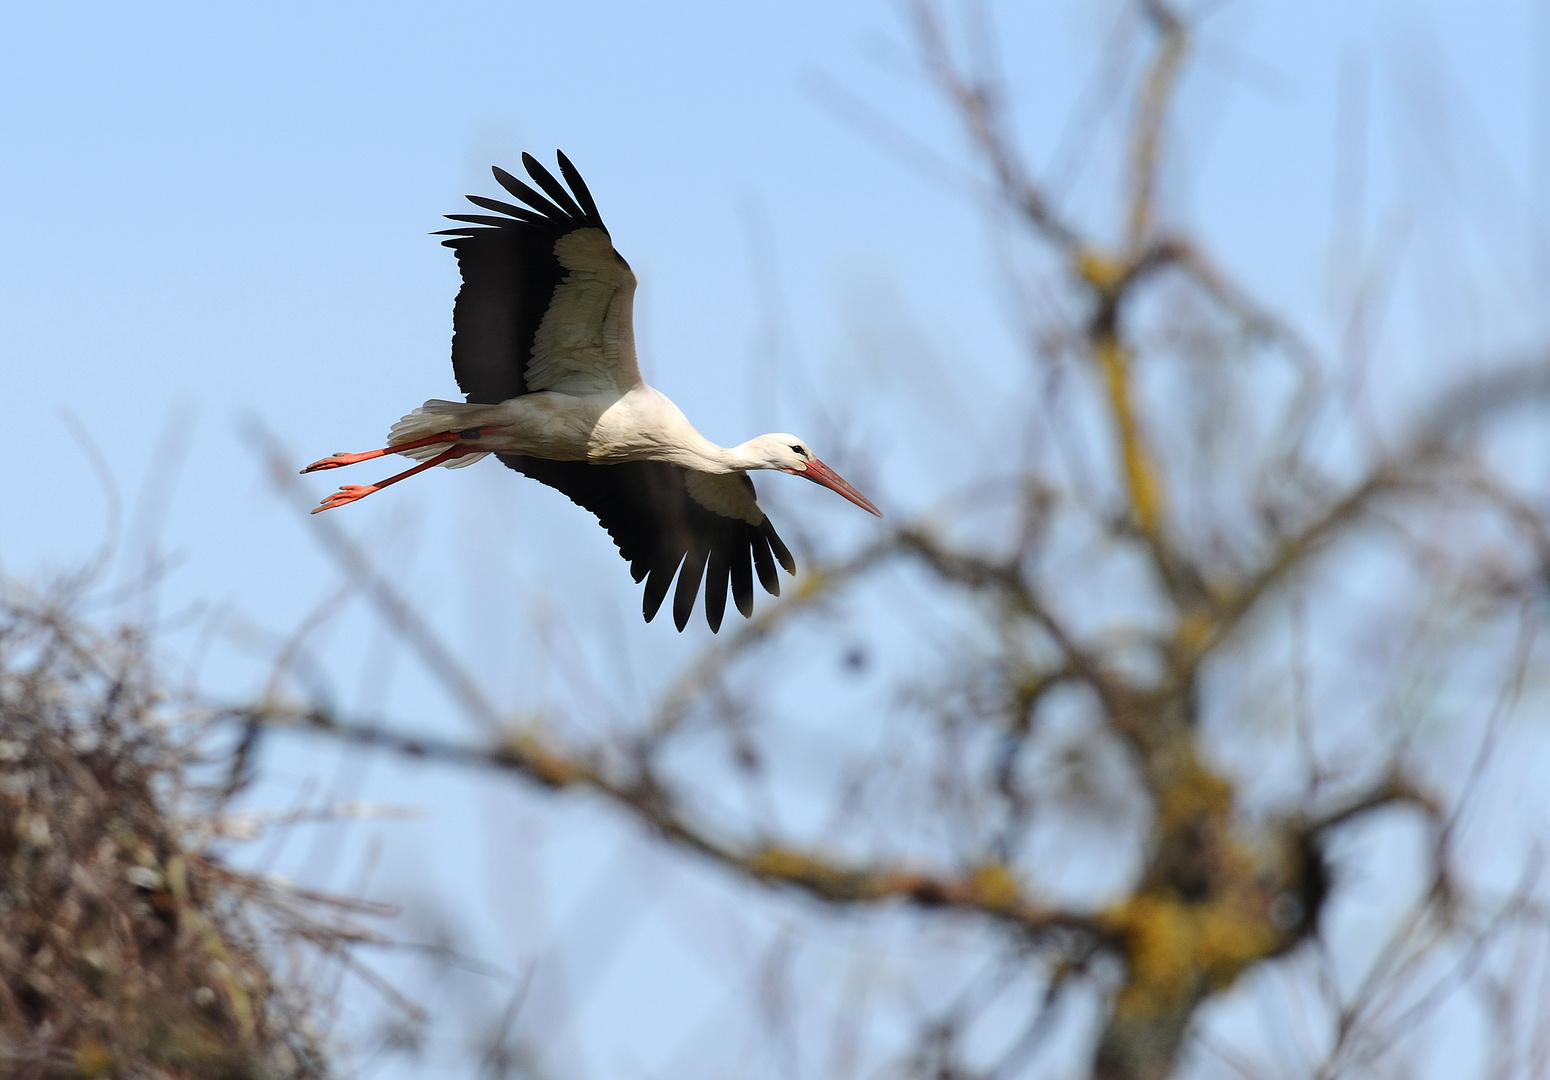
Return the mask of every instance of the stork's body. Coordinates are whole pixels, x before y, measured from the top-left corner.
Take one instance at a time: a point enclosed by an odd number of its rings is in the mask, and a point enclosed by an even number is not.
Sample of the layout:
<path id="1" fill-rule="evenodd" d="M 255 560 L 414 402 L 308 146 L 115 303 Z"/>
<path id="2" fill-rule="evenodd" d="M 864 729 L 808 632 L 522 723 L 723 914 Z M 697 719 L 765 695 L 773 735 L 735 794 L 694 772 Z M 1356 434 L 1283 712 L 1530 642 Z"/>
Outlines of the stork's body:
<path id="1" fill-rule="evenodd" d="M 434 434 L 468 433 L 462 456 L 475 459 L 487 453 L 517 454 L 602 465 L 642 460 L 661 461 L 708 474 L 722 475 L 762 468 L 785 467 L 789 462 L 770 463 L 769 448 L 760 449 L 767 440 L 795 440 L 796 436 L 762 436 L 734 448 L 721 447 L 702 436 L 667 396 L 643 382 L 626 391 L 577 394 L 549 391 L 531 393 L 490 406 L 433 400 L 397 422 L 390 431 L 389 444 L 400 444 Z M 411 450 L 392 447 L 387 449 L 419 458 L 432 456 L 436 443 Z"/>
<path id="2" fill-rule="evenodd" d="M 447 230 L 464 278 L 454 311 L 453 367 L 467 402 L 431 400 L 393 425 L 384 449 L 321 459 L 303 472 L 330 469 L 390 454 L 405 454 L 420 464 L 374 485 L 342 487 L 313 512 L 347 504 L 433 466 L 462 467 L 490 453 L 596 514 L 645 588 L 643 611 L 652 620 L 677 573 L 674 618 L 684 628 L 704 573 L 706 618 L 714 631 L 722 620 L 728 586 L 745 617 L 752 612 L 752 569 L 768 592 L 779 594 L 775 559 L 794 574 L 795 562 L 758 505 L 749 470 L 772 469 L 807 476 L 879 516 L 877 508 L 814 456 L 796 436 L 776 433 L 726 449 L 701 436 L 672 401 L 642 380 L 636 360 L 632 321 L 635 276 L 615 250 L 585 185 L 563 154 L 558 157 L 569 191 L 527 154 L 523 162 L 548 199 L 498 168 L 494 175 L 525 207 L 469 195 L 475 204 L 504 216 L 450 215 L 455 220 L 482 227 Z"/>

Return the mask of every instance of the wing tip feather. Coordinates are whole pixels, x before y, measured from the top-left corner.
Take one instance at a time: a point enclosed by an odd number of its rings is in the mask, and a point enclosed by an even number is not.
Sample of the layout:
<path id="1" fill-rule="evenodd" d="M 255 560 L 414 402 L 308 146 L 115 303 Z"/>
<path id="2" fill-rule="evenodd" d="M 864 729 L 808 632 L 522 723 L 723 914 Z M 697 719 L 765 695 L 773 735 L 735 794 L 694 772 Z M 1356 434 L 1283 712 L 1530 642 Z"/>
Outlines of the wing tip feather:
<path id="1" fill-rule="evenodd" d="M 795 576 L 797 572 L 796 564 L 792 554 L 778 535 L 767 515 L 760 526 L 760 530 L 768 541 L 773 553 L 782 566 L 790 575 Z"/>
<path id="2" fill-rule="evenodd" d="M 563 213 L 574 219 L 583 219 L 587 217 L 570 193 L 534 156 L 524 151 L 522 158 L 523 163 L 530 176 L 538 185 L 557 205 Z"/>

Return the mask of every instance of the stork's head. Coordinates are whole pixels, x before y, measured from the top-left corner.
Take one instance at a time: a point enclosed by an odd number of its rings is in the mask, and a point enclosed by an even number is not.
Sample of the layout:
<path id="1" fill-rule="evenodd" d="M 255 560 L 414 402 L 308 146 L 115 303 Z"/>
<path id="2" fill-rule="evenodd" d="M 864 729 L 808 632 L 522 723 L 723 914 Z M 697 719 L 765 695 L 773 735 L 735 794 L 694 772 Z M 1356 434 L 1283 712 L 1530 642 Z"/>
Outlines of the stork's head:
<path id="1" fill-rule="evenodd" d="M 876 516 L 883 516 L 876 506 L 820 460 L 810 449 L 807 441 L 787 433 L 773 433 L 760 436 L 746 443 L 743 448 L 754 461 L 754 468 L 778 470 L 801 476 L 827 487 Z"/>

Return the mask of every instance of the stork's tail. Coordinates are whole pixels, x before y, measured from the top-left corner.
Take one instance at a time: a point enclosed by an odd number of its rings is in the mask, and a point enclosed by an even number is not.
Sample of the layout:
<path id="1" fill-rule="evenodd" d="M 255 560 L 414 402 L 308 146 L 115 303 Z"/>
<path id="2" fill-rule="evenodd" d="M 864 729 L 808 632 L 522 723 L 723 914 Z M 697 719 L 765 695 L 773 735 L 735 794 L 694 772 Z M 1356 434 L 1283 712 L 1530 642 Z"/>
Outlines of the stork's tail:
<path id="1" fill-rule="evenodd" d="M 387 440 L 389 451 L 397 444 L 417 441 L 433 435 L 475 429 L 500 423 L 504 418 L 497 406 L 456 402 L 432 399 L 399 420 L 390 429 Z M 418 461 L 429 461 L 445 450 L 445 443 L 432 443 L 395 452 Z M 487 453 L 466 453 L 443 463 L 446 468 L 461 468 L 482 459 Z"/>

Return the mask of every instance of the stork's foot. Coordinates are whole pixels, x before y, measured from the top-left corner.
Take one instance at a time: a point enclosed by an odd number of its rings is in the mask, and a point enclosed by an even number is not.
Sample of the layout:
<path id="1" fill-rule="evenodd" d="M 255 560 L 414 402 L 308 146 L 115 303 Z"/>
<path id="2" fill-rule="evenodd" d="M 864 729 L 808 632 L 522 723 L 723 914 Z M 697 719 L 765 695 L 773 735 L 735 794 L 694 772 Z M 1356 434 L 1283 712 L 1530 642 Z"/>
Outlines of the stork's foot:
<path id="1" fill-rule="evenodd" d="M 336 492 L 325 498 L 319 506 L 313 509 L 311 513 L 315 514 L 355 502 L 379 490 L 386 485 L 378 484 L 369 485 L 344 485 Z"/>
<path id="2" fill-rule="evenodd" d="M 314 462 L 300 471 L 305 474 L 337 468 L 384 456 L 385 450 L 376 450 L 366 452 L 354 453 L 338 452 L 328 457 Z"/>

